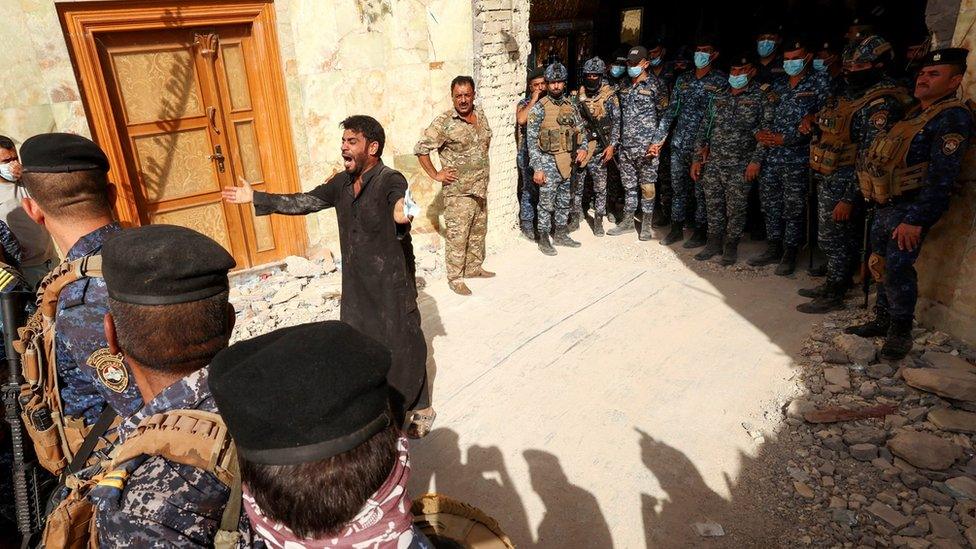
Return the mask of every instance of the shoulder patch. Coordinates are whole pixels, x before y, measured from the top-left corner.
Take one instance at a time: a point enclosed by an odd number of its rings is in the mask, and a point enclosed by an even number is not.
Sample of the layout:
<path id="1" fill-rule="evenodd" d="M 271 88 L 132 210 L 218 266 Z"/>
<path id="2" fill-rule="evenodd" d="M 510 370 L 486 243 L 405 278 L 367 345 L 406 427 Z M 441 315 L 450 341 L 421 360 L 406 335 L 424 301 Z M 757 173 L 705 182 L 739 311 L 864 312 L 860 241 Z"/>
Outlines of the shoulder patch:
<path id="1" fill-rule="evenodd" d="M 128 386 L 128 372 L 125 367 L 122 356 L 111 353 L 108 348 L 103 348 L 97 350 L 90 355 L 86 361 L 87 365 L 95 370 L 99 381 L 116 393 L 123 393 Z"/>
<path id="2" fill-rule="evenodd" d="M 951 133 L 943 136 L 942 153 L 947 156 L 954 154 L 958 150 L 960 145 L 965 138 L 961 134 L 955 133 Z"/>
<path id="3" fill-rule="evenodd" d="M 881 110 L 876 112 L 871 115 L 869 121 L 876 129 L 880 130 L 884 129 L 888 119 L 888 111 L 884 110 Z"/>

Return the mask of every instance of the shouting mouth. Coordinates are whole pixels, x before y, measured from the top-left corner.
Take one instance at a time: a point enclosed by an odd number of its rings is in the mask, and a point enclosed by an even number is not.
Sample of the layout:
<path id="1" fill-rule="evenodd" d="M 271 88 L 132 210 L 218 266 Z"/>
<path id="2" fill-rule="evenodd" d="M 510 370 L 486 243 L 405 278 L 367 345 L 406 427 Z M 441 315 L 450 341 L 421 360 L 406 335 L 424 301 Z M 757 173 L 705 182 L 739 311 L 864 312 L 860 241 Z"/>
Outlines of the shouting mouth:
<path id="1" fill-rule="evenodd" d="M 351 155 L 344 153 L 342 155 L 344 169 L 348 171 L 354 169 L 355 165 L 355 162 Z"/>

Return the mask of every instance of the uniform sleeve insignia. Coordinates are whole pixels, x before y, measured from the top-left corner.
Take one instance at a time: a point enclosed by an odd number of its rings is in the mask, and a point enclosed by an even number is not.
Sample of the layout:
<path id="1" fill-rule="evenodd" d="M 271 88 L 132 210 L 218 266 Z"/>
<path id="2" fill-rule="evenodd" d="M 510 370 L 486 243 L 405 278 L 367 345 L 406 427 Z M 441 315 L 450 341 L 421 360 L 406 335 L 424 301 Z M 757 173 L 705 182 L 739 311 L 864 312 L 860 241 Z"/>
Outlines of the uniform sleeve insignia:
<path id="1" fill-rule="evenodd" d="M 873 113 L 869 120 L 872 126 L 879 130 L 883 130 L 886 125 L 888 117 L 888 112 L 884 110 Z"/>
<path id="2" fill-rule="evenodd" d="M 121 354 L 112 354 L 108 348 L 102 348 L 92 353 L 86 361 L 86 364 L 95 369 L 98 380 L 111 390 L 117 393 L 123 393 L 128 386 L 128 372 L 126 368 Z"/>
<path id="3" fill-rule="evenodd" d="M 964 139 L 963 135 L 956 133 L 952 133 L 944 136 L 943 137 L 942 153 L 947 156 L 954 154 L 959 148 Z"/>

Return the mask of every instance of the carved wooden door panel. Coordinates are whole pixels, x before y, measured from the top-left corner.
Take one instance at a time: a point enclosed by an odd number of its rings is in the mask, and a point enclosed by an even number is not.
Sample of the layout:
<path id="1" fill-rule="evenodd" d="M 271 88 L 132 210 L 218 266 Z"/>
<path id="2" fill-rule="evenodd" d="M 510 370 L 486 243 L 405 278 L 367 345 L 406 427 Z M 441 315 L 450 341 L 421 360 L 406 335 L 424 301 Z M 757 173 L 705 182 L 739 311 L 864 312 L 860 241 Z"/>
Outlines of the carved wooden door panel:
<path id="1" fill-rule="evenodd" d="M 248 66 L 250 51 L 248 26 L 225 26 L 209 28 L 106 33 L 99 38 L 99 55 L 107 89 L 126 162 L 141 224 L 173 224 L 193 228 L 222 244 L 235 258 L 239 268 L 278 259 L 284 252 L 271 217 L 256 218 L 250 205 L 245 207 L 222 203 L 219 190 L 225 186 L 232 186 L 239 175 L 255 183 L 259 190 L 265 190 L 264 168 L 272 159 L 262 157 L 261 101 L 250 85 L 258 66 Z"/>

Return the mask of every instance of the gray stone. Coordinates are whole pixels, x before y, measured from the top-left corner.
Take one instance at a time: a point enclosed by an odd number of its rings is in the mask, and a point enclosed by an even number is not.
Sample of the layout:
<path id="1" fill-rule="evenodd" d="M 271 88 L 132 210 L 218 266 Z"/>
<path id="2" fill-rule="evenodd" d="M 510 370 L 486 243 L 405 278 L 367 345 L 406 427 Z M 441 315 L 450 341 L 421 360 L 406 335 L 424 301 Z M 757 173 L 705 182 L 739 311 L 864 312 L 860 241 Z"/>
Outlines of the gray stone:
<path id="1" fill-rule="evenodd" d="M 884 443 L 886 438 L 885 432 L 879 429 L 863 426 L 855 426 L 844 431 L 843 440 L 847 445 L 868 444 L 880 445 Z"/>
<path id="2" fill-rule="evenodd" d="M 904 386 L 899 386 L 884 386 L 880 388 L 881 394 L 885 396 L 890 398 L 901 399 L 905 397 L 907 390 Z"/>
<path id="3" fill-rule="evenodd" d="M 957 410 L 949 408 L 937 408 L 930 411 L 927 416 L 927 420 L 940 429 L 953 432 L 970 433 L 976 433 L 976 414 L 969 412 Z"/>
<path id="4" fill-rule="evenodd" d="M 293 281 L 286 284 L 276 291 L 274 295 L 271 297 L 270 302 L 274 305 L 284 303 L 296 297 L 301 292 L 303 285 L 300 281 Z"/>
<path id="5" fill-rule="evenodd" d="M 917 467 L 939 471 L 949 468 L 963 453 L 960 447 L 939 437 L 930 434 L 910 431 L 903 431 L 887 442 L 887 446 L 892 453 Z"/>
<path id="6" fill-rule="evenodd" d="M 938 513 L 931 512 L 926 515 L 929 520 L 931 531 L 935 537 L 961 541 L 961 537 L 957 526 L 948 516 Z"/>
<path id="7" fill-rule="evenodd" d="M 841 365 L 850 363 L 846 354 L 838 348 L 831 347 L 826 350 L 823 357 L 824 362 L 831 364 L 837 364 Z"/>
<path id="8" fill-rule="evenodd" d="M 832 367 L 830 368 L 825 368 L 823 372 L 825 381 L 828 385 L 836 385 L 842 388 L 847 389 L 851 388 L 848 369 L 844 367 Z"/>
<path id="9" fill-rule="evenodd" d="M 854 459 L 865 462 L 870 461 L 878 457 L 878 447 L 873 444 L 863 443 L 861 444 L 856 444 L 849 447 L 849 452 Z"/>
<path id="10" fill-rule="evenodd" d="M 883 362 L 867 365 L 864 374 L 873 379 L 880 379 L 889 377 L 893 375 L 895 371 L 893 367 L 889 363 Z"/>
<path id="11" fill-rule="evenodd" d="M 286 271 L 293 277 L 310 278 L 324 274 L 324 269 L 319 265 L 303 257 L 297 256 L 289 256 L 285 258 Z"/>
<path id="12" fill-rule="evenodd" d="M 839 452 L 846 451 L 846 445 L 844 441 L 840 436 L 832 435 L 822 441 L 823 446 L 835 452 Z"/>
<path id="13" fill-rule="evenodd" d="M 970 477 L 954 477 L 945 481 L 945 486 L 952 495 L 958 499 L 965 499 L 976 500 L 976 481 Z"/>
<path id="14" fill-rule="evenodd" d="M 834 522 L 843 526 L 847 526 L 852 527 L 858 524 L 856 513 L 852 510 L 839 508 L 835 508 L 831 511 L 833 523 Z"/>
<path id="15" fill-rule="evenodd" d="M 895 510 L 888 505 L 876 500 L 867 509 L 868 512 L 890 525 L 893 528 L 897 530 L 905 526 L 911 522 L 910 518 Z"/>
<path id="16" fill-rule="evenodd" d="M 707 522 L 703 523 L 693 523 L 693 528 L 699 536 L 706 537 L 720 537 L 725 535 L 724 529 L 720 524 L 713 522 Z"/>
<path id="17" fill-rule="evenodd" d="M 899 478 L 906 487 L 913 489 L 919 489 L 929 485 L 930 481 L 923 476 L 911 471 L 903 471 L 899 473 Z"/>
<path id="18" fill-rule="evenodd" d="M 785 412 L 787 417 L 792 418 L 803 419 L 803 414 L 809 411 L 812 411 L 816 409 L 816 405 L 812 402 L 806 399 L 800 398 L 796 398 L 791 401 L 787 407 Z"/>
<path id="19" fill-rule="evenodd" d="M 877 382 L 873 381 L 863 381 L 859 387 L 859 395 L 865 399 L 869 399 L 877 395 L 879 390 Z"/>
<path id="20" fill-rule="evenodd" d="M 926 486 L 918 489 L 918 494 L 920 498 L 935 505 L 942 506 L 951 506 L 954 501 L 952 497 L 939 491 L 938 491 Z"/>
<path id="21" fill-rule="evenodd" d="M 932 351 L 927 351 L 922 355 L 921 359 L 929 365 L 934 368 L 953 369 L 970 372 L 976 372 L 976 367 L 961 357 L 947 353 Z"/>
<path id="22" fill-rule="evenodd" d="M 809 486 L 802 482 L 794 481 L 793 483 L 796 493 L 802 497 L 806 499 L 813 499 L 815 495 L 814 491 Z"/>
<path id="23" fill-rule="evenodd" d="M 906 383 L 910 386 L 936 394 L 943 397 L 970 402 L 976 402 L 976 375 L 967 372 L 951 369 L 910 368 L 902 371 L 902 375 Z"/>
<path id="24" fill-rule="evenodd" d="M 909 537 L 898 535 L 892 537 L 892 544 L 896 547 L 904 547 L 910 549 L 927 549 L 931 544 L 927 540 L 915 537 Z"/>
<path id="25" fill-rule="evenodd" d="M 833 340 L 834 345 L 848 356 L 849 361 L 860 364 L 865 365 L 872 363 L 875 359 L 877 354 L 877 349 L 871 340 L 850 334 L 838 334 Z"/>

